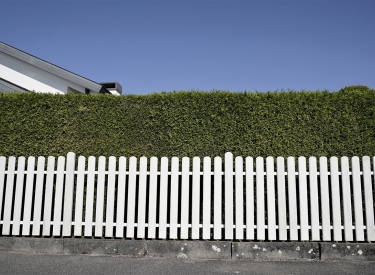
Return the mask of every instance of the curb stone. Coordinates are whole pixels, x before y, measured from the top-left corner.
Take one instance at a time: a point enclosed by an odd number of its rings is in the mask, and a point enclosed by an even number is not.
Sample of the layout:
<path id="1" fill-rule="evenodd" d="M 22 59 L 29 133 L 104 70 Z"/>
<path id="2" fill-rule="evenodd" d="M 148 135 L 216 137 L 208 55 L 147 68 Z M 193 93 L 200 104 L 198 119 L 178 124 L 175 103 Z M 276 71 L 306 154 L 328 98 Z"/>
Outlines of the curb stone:
<path id="1" fill-rule="evenodd" d="M 186 259 L 192 258 L 193 259 L 231 259 L 231 241 L 147 241 L 147 248 L 148 256 L 153 257 L 179 258 Z"/>
<path id="2" fill-rule="evenodd" d="M 257 261 L 266 260 L 279 260 L 283 261 L 288 260 L 319 260 L 320 254 L 319 243 L 313 242 L 245 242 L 235 242 L 231 245 L 233 245 L 232 259 L 240 260 L 245 259 L 249 259 Z"/>
<path id="3" fill-rule="evenodd" d="M 59 254 L 64 252 L 64 244 L 63 239 L 45 238 L 37 238 L 15 237 L 0 237 L 0 251 L 24 252 L 29 253 L 44 253 Z"/>
<path id="4" fill-rule="evenodd" d="M 375 261 L 375 244 L 369 243 L 321 243 L 321 260 L 354 260 L 371 261 Z"/>
<path id="5" fill-rule="evenodd" d="M 69 254 L 116 255 L 128 257 L 149 257 L 191 259 L 217 259 L 259 261 L 282 261 L 305 260 L 325 261 L 334 260 L 367 261 L 375 261 L 375 244 L 371 243 L 330 243 L 308 242 L 242 242 L 220 241 L 211 241 L 149 240 L 98 239 L 72 238 L 44 238 L 22 237 L 0 237 L 0 251 L 28 253 Z"/>

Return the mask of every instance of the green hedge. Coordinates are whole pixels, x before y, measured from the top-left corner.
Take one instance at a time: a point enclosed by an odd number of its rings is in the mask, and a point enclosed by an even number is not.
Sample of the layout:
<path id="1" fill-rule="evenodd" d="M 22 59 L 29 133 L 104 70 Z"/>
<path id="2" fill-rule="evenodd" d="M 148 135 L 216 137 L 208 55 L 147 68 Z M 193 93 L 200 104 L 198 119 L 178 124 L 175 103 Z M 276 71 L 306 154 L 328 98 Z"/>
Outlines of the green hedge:
<path id="1" fill-rule="evenodd" d="M 237 155 L 248 156 L 332 156 L 375 155 L 375 90 L 349 87 L 338 92 L 319 91 L 250 93 L 251 92 L 235 93 L 220 91 L 204 92 L 198 91 L 163 93 L 140 96 L 130 95 L 117 97 L 109 95 L 56 95 L 29 93 L 14 93 L 0 94 L 0 156 L 63 155 L 72 150 L 78 155 L 131 156 L 179 156 L 223 156 L 225 152 L 230 151 Z"/>

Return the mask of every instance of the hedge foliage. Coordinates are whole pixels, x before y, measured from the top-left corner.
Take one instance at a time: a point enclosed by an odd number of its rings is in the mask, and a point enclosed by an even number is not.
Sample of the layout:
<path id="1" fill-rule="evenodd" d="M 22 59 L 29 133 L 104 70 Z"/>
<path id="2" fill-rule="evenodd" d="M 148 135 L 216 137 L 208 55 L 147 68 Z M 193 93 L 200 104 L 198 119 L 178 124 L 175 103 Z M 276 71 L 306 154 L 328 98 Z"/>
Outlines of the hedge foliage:
<path id="1" fill-rule="evenodd" d="M 375 155 L 375 90 L 356 87 L 348 87 L 337 92 L 317 91 L 252 93 L 248 92 L 236 93 L 221 91 L 202 92 L 198 91 L 185 91 L 144 95 L 130 95 L 117 97 L 109 95 L 59 95 L 28 93 L 16 93 L 0 94 L 0 156 L 35 156 L 64 155 L 70 151 L 87 156 L 165 156 L 169 157 L 176 156 L 223 156 L 225 152 L 230 151 L 236 155 L 249 156 L 352 156 Z"/>

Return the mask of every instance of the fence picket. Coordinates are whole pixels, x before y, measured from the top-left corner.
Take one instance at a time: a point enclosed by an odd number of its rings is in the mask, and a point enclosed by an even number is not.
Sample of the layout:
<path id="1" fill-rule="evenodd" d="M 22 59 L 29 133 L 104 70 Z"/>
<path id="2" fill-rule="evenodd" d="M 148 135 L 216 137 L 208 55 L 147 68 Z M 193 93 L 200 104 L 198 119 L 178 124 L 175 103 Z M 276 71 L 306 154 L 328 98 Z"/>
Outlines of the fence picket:
<path id="1" fill-rule="evenodd" d="M 170 203 L 170 223 L 169 236 L 172 240 L 178 238 L 177 230 L 178 218 L 178 214 L 179 196 L 179 161 L 178 157 L 172 157 L 171 164 L 171 182 Z"/>
<path id="2" fill-rule="evenodd" d="M 113 237 L 113 232 L 114 200 L 115 196 L 116 166 L 116 157 L 112 156 L 109 157 L 108 170 L 108 183 L 107 190 L 106 211 L 106 218 L 105 233 L 105 237 Z"/>
<path id="3" fill-rule="evenodd" d="M 158 178 L 157 174 L 158 164 L 158 160 L 155 156 L 150 159 L 150 168 L 149 201 L 149 209 L 148 230 L 148 238 L 155 238 L 156 236 L 156 218 L 157 200 Z"/>
<path id="4" fill-rule="evenodd" d="M 333 225 L 333 229 L 334 241 L 340 241 L 342 240 L 341 219 L 341 215 L 340 194 L 339 180 L 338 167 L 338 161 L 337 157 L 331 157 L 330 160 L 330 165 L 331 171 L 330 175 L 331 181 L 332 205 Z"/>
<path id="5" fill-rule="evenodd" d="M 229 239 L 229 240 L 233 239 L 233 184 L 233 154 L 229 152 L 225 153 L 225 159 L 224 163 L 225 167 L 225 187 L 224 191 L 225 197 L 225 206 L 224 204 L 225 212 L 225 239 Z"/>
<path id="6" fill-rule="evenodd" d="M 98 170 L 96 200 L 95 231 L 95 237 L 101 237 L 103 233 L 103 221 L 104 203 L 105 181 L 106 159 L 103 155 L 99 157 L 98 166 Z"/>
<path id="7" fill-rule="evenodd" d="M 75 159 L 75 154 L 71 152 L 70 151 L 67 155 L 66 163 L 65 190 L 64 200 L 63 221 L 63 236 L 70 236 L 71 234 L 72 226 L 72 217 L 73 203 L 74 185 L 74 181 Z"/>
<path id="8" fill-rule="evenodd" d="M 11 233 L 10 231 L 12 207 L 13 201 L 14 178 L 15 172 L 16 158 L 12 156 L 13 157 L 9 157 L 8 162 L 8 171 L 6 183 L 5 198 L 3 220 L 2 234 L 5 235 L 10 235 Z"/>
<path id="9" fill-rule="evenodd" d="M 135 211 L 136 185 L 136 181 L 137 163 L 137 159 L 134 157 L 130 157 L 129 164 L 129 172 L 128 193 L 128 203 L 127 220 L 126 237 L 130 238 L 134 238 L 135 215 Z M 151 165 L 153 162 L 151 158 L 151 160 Z M 150 188 L 150 192 L 151 194 L 151 190 Z"/>
<path id="10" fill-rule="evenodd" d="M 32 236 L 36 236 L 40 235 L 41 222 L 41 218 L 42 206 L 43 199 L 42 194 L 43 196 L 44 182 L 44 176 L 45 158 L 43 157 L 38 157 L 37 172 L 35 191 L 34 206 L 33 222 L 32 231 Z"/>
<path id="11" fill-rule="evenodd" d="M 372 186 L 371 179 L 371 170 L 370 157 L 366 156 L 365 155 L 362 159 L 363 170 L 364 192 L 365 205 L 366 217 L 366 225 L 367 241 L 375 241 L 374 213 L 373 192 Z"/>
<path id="12" fill-rule="evenodd" d="M 325 157 L 320 157 L 319 161 L 320 173 L 320 180 L 321 198 L 322 220 L 322 237 L 323 241 L 331 241 L 330 214 L 330 201 L 329 190 L 328 169 L 328 165 L 327 158 Z"/>
<path id="13" fill-rule="evenodd" d="M 5 172 L 6 162 L 6 158 L 2 156 L 0 156 L 0 214 L 1 212 L 2 214 L 3 198 L 4 186 Z M 0 220 L 1 218 L 1 214 L 0 215 Z"/>
<path id="14" fill-rule="evenodd" d="M 309 160 L 309 169 L 310 197 L 311 229 L 311 240 L 315 241 L 319 241 L 320 239 L 320 231 L 319 210 L 319 202 L 318 183 L 317 178 L 318 180 L 317 171 L 317 161 L 315 157 L 310 157 Z"/>
<path id="15" fill-rule="evenodd" d="M 55 192 L 53 218 L 54 216 L 53 223 L 53 236 L 60 236 L 61 228 L 62 203 L 63 197 L 64 180 L 65 162 L 65 157 L 61 156 L 58 157 L 57 166 L 56 187 Z"/>
<path id="16" fill-rule="evenodd" d="M 181 239 L 188 239 L 189 234 L 188 230 L 189 222 L 189 200 L 190 196 L 189 191 L 190 190 L 189 185 L 190 180 L 188 179 L 190 178 L 189 173 L 189 165 L 190 159 L 187 157 L 183 157 L 182 160 L 182 171 L 181 198 Z"/>
<path id="17" fill-rule="evenodd" d="M 266 169 L 267 177 L 266 175 L 267 183 L 267 212 L 268 234 L 268 239 L 271 240 L 276 240 L 276 223 L 275 202 L 276 198 L 275 194 L 275 190 L 274 177 L 275 179 L 274 170 L 274 161 L 273 157 L 267 157 L 266 160 Z"/>
<path id="18" fill-rule="evenodd" d="M 344 229 L 345 241 L 353 241 L 352 219 L 352 215 L 351 194 L 350 180 L 349 169 L 349 161 L 347 157 L 342 157 L 341 160 L 341 181 L 342 185 L 343 201 L 344 224 Z"/>
<path id="19" fill-rule="evenodd" d="M 253 240 L 255 239 L 254 234 L 254 184 L 253 163 L 253 158 L 251 157 L 246 157 L 246 239 L 249 240 Z"/>
<path id="20" fill-rule="evenodd" d="M 159 217 L 159 238 L 164 239 L 167 237 L 167 214 L 168 208 L 167 210 L 168 204 L 168 159 L 167 157 L 163 157 L 161 158 L 160 177 L 160 184 Z"/>
<path id="21" fill-rule="evenodd" d="M 362 200 L 362 194 L 360 168 L 359 158 L 357 157 L 353 157 L 352 160 L 352 171 L 353 187 L 352 185 L 353 191 L 354 202 L 355 224 L 355 229 L 356 241 L 364 241 L 363 215 Z"/>
<path id="22" fill-rule="evenodd" d="M 27 236 L 30 234 L 31 214 L 33 196 L 32 195 L 34 191 L 33 189 L 34 185 L 35 162 L 35 157 L 29 157 L 27 163 L 27 168 L 26 187 L 25 194 L 28 194 L 25 196 L 24 203 L 23 223 L 22 230 L 22 235 Z M 7 208 L 6 205 L 5 208 Z"/>
<path id="23" fill-rule="evenodd" d="M 56 176 L 54 175 L 55 169 L 55 157 L 51 156 L 48 157 L 47 168 L 46 186 L 45 189 L 44 207 L 43 224 L 43 236 L 50 236 L 51 226 L 52 203 L 53 197 L 53 190 L 55 181 L 54 177 Z"/>
<path id="24" fill-rule="evenodd" d="M 87 185 L 86 199 L 85 216 L 85 220 L 84 233 L 85 237 L 89 237 L 92 236 L 93 225 L 92 222 L 93 218 L 94 198 L 95 177 L 96 159 L 93 155 L 88 158 L 88 164 Z"/>
<path id="25" fill-rule="evenodd" d="M 366 204 L 366 213 L 369 217 L 370 218 L 366 218 L 368 228 L 367 229 L 367 241 L 372 242 L 370 241 L 375 241 L 375 236 L 374 213 L 373 215 L 374 210 L 371 206 L 375 204 L 372 202 L 374 194 L 374 190 L 372 188 L 372 184 L 369 182 L 367 182 L 365 192 L 368 201 Z M 373 159 L 373 169 L 374 167 L 373 173 L 374 185 L 375 187 L 375 156 Z M 370 179 L 371 181 L 371 176 Z"/>
<path id="26" fill-rule="evenodd" d="M 79 156 L 78 161 L 77 181 L 76 190 L 75 209 L 75 213 L 74 236 L 81 236 L 82 234 L 82 226 L 83 204 L 84 192 L 85 164 L 86 158 L 83 156 Z"/>
<path id="27" fill-rule="evenodd" d="M 200 158 L 198 157 L 194 157 L 193 160 L 193 169 L 192 190 L 192 223 L 191 221 L 192 229 L 192 239 L 199 239 L 199 235 L 200 213 L 200 190 L 201 186 L 200 177 Z"/>
<path id="28" fill-rule="evenodd" d="M 277 157 L 277 191 L 278 213 L 278 222 L 279 240 L 287 240 L 287 231 L 286 200 L 285 176 L 285 169 L 284 158 L 282 157 Z"/>
<path id="29" fill-rule="evenodd" d="M 298 215 L 297 210 L 297 198 L 296 185 L 295 164 L 295 159 L 292 157 L 288 157 L 287 160 L 288 185 L 288 190 L 289 212 L 289 232 L 290 236 L 289 238 L 291 241 L 296 240 L 298 240 L 298 234 L 297 219 Z"/>
<path id="30" fill-rule="evenodd" d="M 126 165 L 127 161 L 126 157 L 121 156 L 119 159 L 118 172 L 117 197 L 117 202 L 116 223 L 116 237 L 121 239 L 124 235 L 124 219 L 125 209 L 126 187 Z"/>
<path id="31" fill-rule="evenodd" d="M 243 199 L 244 194 L 243 187 L 243 158 L 239 156 L 238 155 L 235 159 L 235 200 L 236 204 L 235 209 L 235 222 L 236 226 L 235 233 L 236 231 L 235 238 L 240 240 L 243 239 L 244 235 L 243 214 L 243 206 L 244 208 Z"/>
<path id="32" fill-rule="evenodd" d="M 55 157 L 50 156 L 48 157 L 47 166 L 46 191 L 45 190 L 44 198 L 44 204 L 43 225 L 43 236 L 49 236 L 51 233 L 51 229 L 52 207 L 53 191 L 55 180 Z"/>
<path id="33" fill-rule="evenodd" d="M 20 233 L 20 224 L 22 208 L 23 197 L 24 177 L 25 164 L 26 160 L 25 157 L 22 156 L 18 158 L 17 169 L 17 177 L 15 194 L 14 205 L 13 220 L 12 235 L 19 235 Z"/>
<path id="34" fill-rule="evenodd" d="M 209 240 L 211 237 L 211 227 L 210 229 L 211 221 L 211 158 L 209 157 L 205 157 L 203 161 L 203 229 L 202 238 L 205 239 Z"/>
<path id="35" fill-rule="evenodd" d="M 257 157 L 256 160 L 256 196 L 257 206 L 256 210 L 257 214 L 257 239 L 260 240 L 265 240 L 265 212 L 264 193 L 265 195 L 264 189 L 265 191 L 264 184 L 264 161 L 262 157 Z"/>
<path id="36" fill-rule="evenodd" d="M 307 183 L 306 162 L 306 158 L 304 157 L 299 157 L 298 160 L 298 167 L 299 189 L 299 198 L 300 220 L 300 224 L 301 240 L 306 241 L 304 240 L 309 240 L 308 218 L 308 204 Z"/>
<path id="37" fill-rule="evenodd" d="M 137 237 L 140 238 L 145 238 L 145 234 L 146 212 L 146 195 L 147 185 L 146 187 L 147 181 L 147 158 L 145 157 L 141 157 L 139 161 L 139 182 L 138 203 L 138 210 L 137 231 Z"/>
<path id="38" fill-rule="evenodd" d="M 214 239 L 218 240 L 222 238 L 222 161 L 221 157 L 215 157 L 214 160 Z"/>

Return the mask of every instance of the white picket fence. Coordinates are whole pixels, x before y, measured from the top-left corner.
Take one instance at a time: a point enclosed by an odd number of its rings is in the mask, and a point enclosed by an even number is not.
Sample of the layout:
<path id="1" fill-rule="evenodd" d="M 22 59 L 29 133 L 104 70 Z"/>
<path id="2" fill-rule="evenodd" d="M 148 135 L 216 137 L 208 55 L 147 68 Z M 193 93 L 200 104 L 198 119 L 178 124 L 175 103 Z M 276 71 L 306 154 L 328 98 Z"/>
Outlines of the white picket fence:
<path id="1" fill-rule="evenodd" d="M 177 157 L 159 159 L 155 157 L 150 158 L 120 157 L 98 158 L 79 156 L 77 165 L 75 153 L 68 153 L 67 157 L 55 157 L 48 157 L 47 166 L 43 157 L 29 157 L 10 158 L 0 157 L 0 226 L 2 235 L 43 236 L 72 237 L 70 236 L 161 239 L 248 240 L 354 241 L 375 241 L 373 172 L 370 157 L 338 158 L 319 158 L 319 166 L 316 158 L 299 157 L 297 167 L 295 158 L 268 158 L 257 157 L 254 164 L 253 157 L 233 157 L 232 153 L 225 153 L 224 163 L 221 157 L 209 158 L 192 158 L 184 157 L 181 162 Z M 375 156 L 372 162 L 375 165 Z"/>

